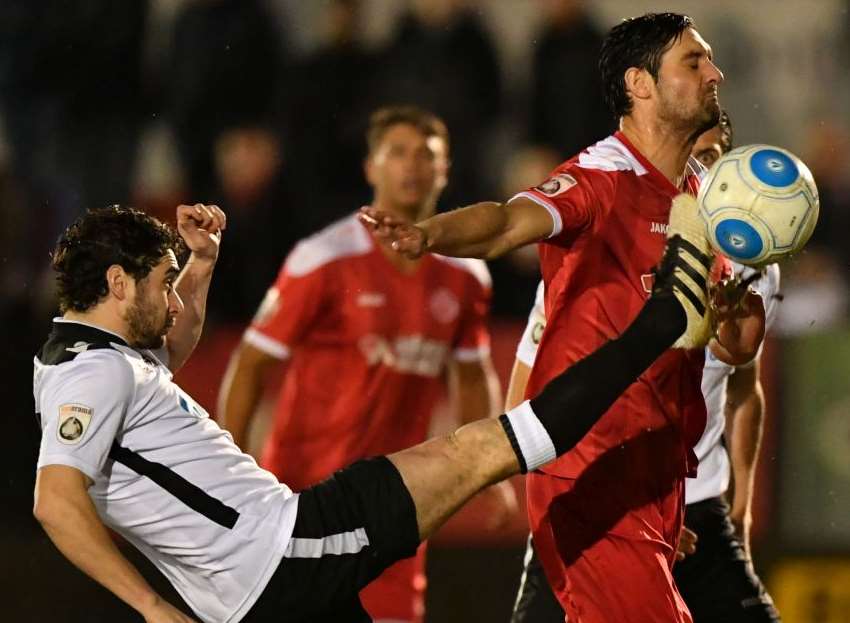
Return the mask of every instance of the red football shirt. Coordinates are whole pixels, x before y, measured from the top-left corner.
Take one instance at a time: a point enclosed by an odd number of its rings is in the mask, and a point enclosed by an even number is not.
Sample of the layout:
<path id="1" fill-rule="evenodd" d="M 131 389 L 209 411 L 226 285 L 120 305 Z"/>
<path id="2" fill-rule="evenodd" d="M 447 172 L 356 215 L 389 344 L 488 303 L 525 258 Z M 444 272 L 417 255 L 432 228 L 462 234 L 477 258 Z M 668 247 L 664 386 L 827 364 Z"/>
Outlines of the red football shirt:
<path id="1" fill-rule="evenodd" d="M 289 363 L 277 404 L 272 432 L 267 440 L 261 463 L 297 491 L 316 483 L 348 464 L 363 457 L 394 452 L 423 441 L 427 436 L 432 412 L 442 392 L 446 365 L 452 358 L 463 361 L 477 360 L 489 352 L 489 335 L 486 324 L 490 295 L 490 276 L 483 261 L 424 255 L 413 274 L 404 274 L 391 264 L 355 216 L 349 216 L 299 243 L 288 257 L 244 338 L 253 345 Z"/>
<path id="2" fill-rule="evenodd" d="M 519 194 L 549 209 L 555 223 L 552 236 L 540 245 L 541 270 L 545 283 L 545 310 L 548 321 L 526 390 L 529 397 L 536 395 L 549 380 L 624 331 L 650 295 L 652 269 L 663 256 L 671 199 L 683 190 L 695 194 L 703 168 L 692 158 L 682 190 L 676 188 L 618 132 L 559 166 L 545 184 Z M 575 479 L 603 455 L 620 465 L 625 456 L 614 461 L 613 453 L 628 453 L 629 472 L 615 475 L 622 485 L 646 486 L 661 477 L 682 477 L 696 467 L 696 459 L 691 450 L 704 430 L 706 413 L 700 385 L 703 363 L 703 348 L 694 351 L 668 350 L 616 402 L 574 449 L 541 471 Z"/>

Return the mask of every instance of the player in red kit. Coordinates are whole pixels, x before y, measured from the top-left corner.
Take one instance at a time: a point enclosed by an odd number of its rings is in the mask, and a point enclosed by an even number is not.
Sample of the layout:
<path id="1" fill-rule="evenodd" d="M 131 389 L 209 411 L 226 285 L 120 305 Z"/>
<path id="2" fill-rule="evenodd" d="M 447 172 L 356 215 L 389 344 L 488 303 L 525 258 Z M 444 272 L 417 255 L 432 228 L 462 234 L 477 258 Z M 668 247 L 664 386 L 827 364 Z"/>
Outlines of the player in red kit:
<path id="1" fill-rule="evenodd" d="M 354 213 L 299 243 L 289 255 L 234 356 L 221 391 L 219 415 L 239 446 L 245 447 L 247 428 L 260 398 L 265 369 L 279 359 L 288 362 L 271 429 L 260 463 L 297 491 L 316 484 L 356 459 L 395 452 L 426 440 L 434 410 L 449 378 L 450 400 L 464 422 L 488 416 L 496 407 L 494 388 L 499 387 L 490 365 L 487 320 L 490 292 L 490 277 L 484 262 L 426 254 L 416 260 L 405 259 L 377 241 Z M 375 192 L 373 205 L 415 220 L 432 215 L 448 171 L 448 135 L 443 122 L 427 112 L 405 107 L 379 110 L 372 116 L 367 137 L 369 149 L 365 173 Z M 361 593 L 365 608 L 375 620 L 419 621 L 424 607 L 424 549 L 418 556 L 393 565 Z M 509 504 L 511 491 L 503 486 L 488 496 L 494 504 Z"/>
<path id="2" fill-rule="evenodd" d="M 548 381 L 610 339 L 620 335 L 652 291 L 652 267 L 662 254 L 672 199 L 681 193 L 696 194 L 703 167 L 688 155 L 698 135 L 717 123 L 720 112 L 716 89 L 724 77 L 712 61 L 711 49 L 685 15 L 649 14 L 622 22 L 610 31 L 602 48 L 600 67 L 608 101 L 620 122 L 620 130 L 559 166 L 544 183 L 503 203 L 481 203 L 413 225 L 374 209 L 364 211 L 364 220 L 401 253 L 414 257 L 426 250 L 460 256 L 491 258 L 529 242 L 540 242 L 541 270 L 545 285 L 545 314 L 549 322 L 543 333 L 525 396 L 534 397 Z M 692 448 L 705 428 L 705 408 L 700 389 L 703 350 L 675 347 L 664 354 L 623 394 L 572 451 L 528 476 L 528 512 L 534 540 L 548 578 L 571 623 L 617 623 L 691 622 L 690 616 L 671 575 L 683 513 L 685 476 L 697 468 Z M 710 346 L 718 357 L 734 366 L 754 356 L 764 333 L 764 309 L 757 296 L 741 308 L 735 330 L 720 330 Z M 711 259 L 686 244 L 679 253 L 707 269 Z"/>

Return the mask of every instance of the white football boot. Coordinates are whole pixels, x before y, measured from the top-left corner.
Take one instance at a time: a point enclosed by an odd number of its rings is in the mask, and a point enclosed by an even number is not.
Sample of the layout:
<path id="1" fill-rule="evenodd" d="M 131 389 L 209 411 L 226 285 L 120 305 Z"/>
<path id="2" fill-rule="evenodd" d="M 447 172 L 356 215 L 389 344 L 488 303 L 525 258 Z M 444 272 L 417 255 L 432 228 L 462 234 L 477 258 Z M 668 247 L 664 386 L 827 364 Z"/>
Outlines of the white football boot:
<path id="1" fill-rule="evenodd" d="M 697 201 L 693 196 L 682 193 L 673 200 L 667 234 L 668 241 L 663 258 L 655 271 L 653 292 L 672 291 L 686 312 L 687 324 L 685 331 L 671 347 L 685 349 L 704 348 L 713 334 L 712 308 L 708 300 L 709 277 L 714 260 L 713 251 L 708 243 L 706 227 L 700 216 Z"/>

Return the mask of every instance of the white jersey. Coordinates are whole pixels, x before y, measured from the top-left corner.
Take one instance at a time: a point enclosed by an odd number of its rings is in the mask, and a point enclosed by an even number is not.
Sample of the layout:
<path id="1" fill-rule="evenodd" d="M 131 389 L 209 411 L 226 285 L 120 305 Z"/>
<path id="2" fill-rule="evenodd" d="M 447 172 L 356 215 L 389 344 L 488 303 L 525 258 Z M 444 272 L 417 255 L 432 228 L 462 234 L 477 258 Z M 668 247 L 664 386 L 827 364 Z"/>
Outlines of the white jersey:
<path id="1" fill-rule="evenodd" d="M 686 480 L 686 505 L 721 495 L 728 489 L 730 479 L 731 467 L 729 456 L 723 442 L 723 434 L 725 430 L 725 412 L 728 378 L 734 372 L 735 368 L 718 360 L 707 347 L 702 382 L 702 390 L 706 404 L 707 418 L 705 431 L 693 449 L 699 460 L 697 478 Z M 765 269 L 763 276 L 753 283 L 752 287 L 762 296 L 766 315 L 766 329 L 770 329 L 777 315 L 780 274 L 778 265 L 772 264 Z M 755 270 L 733 262 L 733 270 L 735 274 L 745 278 L 753 274 Z"/>
<path id="2" fill-rule="evenodd" d="M 203 621 L 239 621 L 256 601 L 281 560 L 294 526 L 298 497 L 238 449 L 229 433 L 221 429 L 206 412 L 176 385 L 158 353 L 131 348 L 119 336 L 87 324 L 67 321 L 56 318 L 53 331 L 34 362 L 34 398 L 42 429 L 38 469 L 54 463 L 74 467 L 93 479 L 90 495 L 102 520 L 144 553 L 169 580 Z"/>
<path id="3" fill-rule="evenodd" d="M 725 429 L 725 408 L 728 377 L 734 372 L 735 368 L 717 360 L 707 347 L 702 382 L 702 390 L 706 404 L 707 416 L 706 428 L 693 450 L 699 459 L 698 477 L 686 480 L 686 503 L 689 504 L 721 495 L 728 489 L 730 477 L 730 460 L 723 443 L 723 433 Z M 544 307 L 544 291 L 542 281 L 537 289 L 534 306 L 529 315 L 527 324 L 517 349 L 516 358 L 529 367 L 533 366 L 539 342 L 546 323 Z M 775 263 L 766 268 L 763 276 L 751 285 L 762 295 L 766 314 L 766 327 L 770 328 L 777 316 L 779 281 L 779 267 Z M 753 269 L 732 262 L 734 273 L 745 278 L 753 274 Z"/>

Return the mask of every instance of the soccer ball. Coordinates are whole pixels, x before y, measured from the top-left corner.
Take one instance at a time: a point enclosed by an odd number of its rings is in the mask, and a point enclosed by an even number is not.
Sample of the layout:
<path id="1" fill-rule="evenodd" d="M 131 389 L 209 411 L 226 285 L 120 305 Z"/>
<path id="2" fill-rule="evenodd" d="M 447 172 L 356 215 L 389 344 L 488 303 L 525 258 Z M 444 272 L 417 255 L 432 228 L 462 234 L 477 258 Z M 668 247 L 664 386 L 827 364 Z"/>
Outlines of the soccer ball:
<path id="1" fill-rule="evenodd" d="M 700 215 L 707 225 L 709 241 L 715 250 L 737 262 L 755 267 L 760 267 L 780 260 L 802 249 L 812 234 L 818 218 L 819 208 L 818 192 L 811 172 L 801 160 L 787 150 L 767 145 L 750 145 L 734 149 L 718 159 L 702 182 L 698 196 Z"/>

